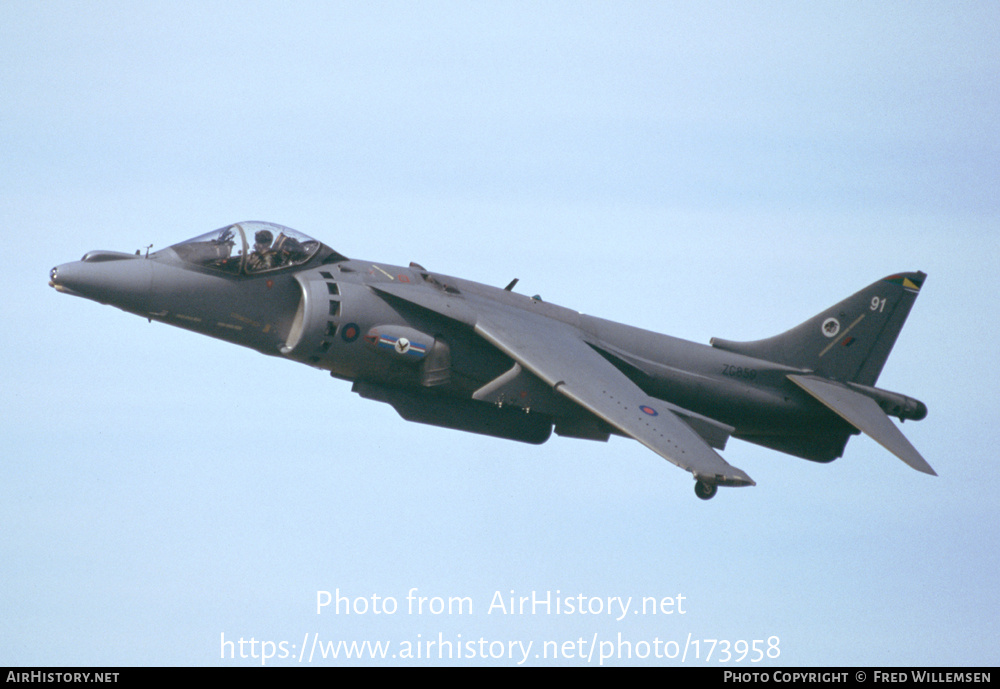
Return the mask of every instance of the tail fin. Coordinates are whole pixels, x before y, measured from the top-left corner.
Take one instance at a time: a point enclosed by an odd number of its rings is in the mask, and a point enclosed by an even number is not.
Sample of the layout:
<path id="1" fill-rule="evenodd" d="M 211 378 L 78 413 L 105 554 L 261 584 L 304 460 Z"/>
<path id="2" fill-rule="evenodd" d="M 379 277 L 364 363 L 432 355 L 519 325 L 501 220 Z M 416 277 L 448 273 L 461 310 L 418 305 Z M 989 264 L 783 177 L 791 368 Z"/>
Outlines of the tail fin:
<path id="1" fill-rule="evenodd" d="M 819 376 L 840 381 L 874 385 L 900 332 L 926 276 L 922 271 L 888 276 L 829 308 L 798 326 L 778 336 L 751 342 L 736 342 L 713 338 L 711 346 L 724 350 L 815 372 Z"/>

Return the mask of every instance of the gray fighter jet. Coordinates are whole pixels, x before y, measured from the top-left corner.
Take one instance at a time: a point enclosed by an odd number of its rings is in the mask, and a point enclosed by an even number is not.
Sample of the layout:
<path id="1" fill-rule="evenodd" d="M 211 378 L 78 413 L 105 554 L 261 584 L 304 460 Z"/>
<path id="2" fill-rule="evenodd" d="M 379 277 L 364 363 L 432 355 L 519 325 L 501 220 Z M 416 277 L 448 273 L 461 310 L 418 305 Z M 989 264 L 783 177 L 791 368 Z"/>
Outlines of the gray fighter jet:
<path id="1" fill-rule="evenodd" d="M 755 486 L 753 479 L 717 454 L 731 436 L 812 461 L 829 462 L 841 456 L 849 437 L 863 431 L 916 470 L 935 473 L 889 418 L 922 420 L 928 411 L 922 402 L 874 386 L 926 276 L 921 272 L 902 273 L 883 278 L 779 336 L 748 343 L 713 338 L 709 347 L 590 316 L 514 292 L 515 280 L 502 289 L 432 272 L 415 263 L 405 267 L 348 258 L 302 233 L 272 223 L 240 222 L 147 255 L 96 250 L 52 270 L 50 284 L 59 291 L 119 307 L 125 311 L 329 371 L 332 376 L 349 381 L 362 397 L 391 404 L 403 419 L 538 444 L 552 435 L 606 441 L 612 433 L 633 438 L 694 476 L 696 495 L 707 500 L 722 486 Z"/>

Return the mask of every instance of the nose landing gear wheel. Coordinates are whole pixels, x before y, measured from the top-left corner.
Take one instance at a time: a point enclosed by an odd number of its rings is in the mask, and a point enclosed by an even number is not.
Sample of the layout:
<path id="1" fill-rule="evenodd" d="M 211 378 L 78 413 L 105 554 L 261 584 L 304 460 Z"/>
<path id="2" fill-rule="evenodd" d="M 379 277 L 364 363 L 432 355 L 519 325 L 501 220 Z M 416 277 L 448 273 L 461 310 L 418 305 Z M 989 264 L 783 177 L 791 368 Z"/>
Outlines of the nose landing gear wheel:
<path id="1" fill-rule="evenodd" d="M 708 500 L 715 496 L 717 490 L 717 486 L 716 484 L 698 480 L 695 486 L 695 492 L 698 498 L 704 500 Z"/>

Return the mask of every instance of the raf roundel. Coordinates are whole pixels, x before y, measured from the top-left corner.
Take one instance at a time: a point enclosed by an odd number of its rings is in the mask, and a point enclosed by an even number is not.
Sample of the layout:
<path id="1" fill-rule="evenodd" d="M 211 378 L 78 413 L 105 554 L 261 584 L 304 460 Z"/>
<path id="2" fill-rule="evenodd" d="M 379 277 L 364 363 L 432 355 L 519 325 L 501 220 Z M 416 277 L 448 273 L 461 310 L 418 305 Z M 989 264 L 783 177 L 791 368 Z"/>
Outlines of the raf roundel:
<path id="1" fill-rule="evenodd" d="M 360 327 L 355 323 L 348 323 L 342 331 L 342 339 L 346 342 L 350 343 L 355 341 L 358 337 L 360 333 Z"/>
<path id="2" fill-rule="evenodd" d="M 658 412 L 650 406 L 642 405 L 638 408 L 644 413 L 650 416 L 658 416 Z"/>

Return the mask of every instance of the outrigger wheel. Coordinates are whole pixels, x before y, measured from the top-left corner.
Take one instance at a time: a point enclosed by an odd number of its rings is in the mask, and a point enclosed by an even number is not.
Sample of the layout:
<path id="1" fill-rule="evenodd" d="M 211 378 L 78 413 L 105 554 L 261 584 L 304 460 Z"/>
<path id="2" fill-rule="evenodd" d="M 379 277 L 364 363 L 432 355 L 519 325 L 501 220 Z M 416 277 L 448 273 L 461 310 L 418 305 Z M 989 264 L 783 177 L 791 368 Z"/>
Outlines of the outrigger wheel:
<path id="1" fill-rule="evenodd" d="M 695 490 L 697 497 L 703 500 L 708 500 L 715 496 L 717 489 L 717 484 L 698 479 L 696 483 Z"/>

